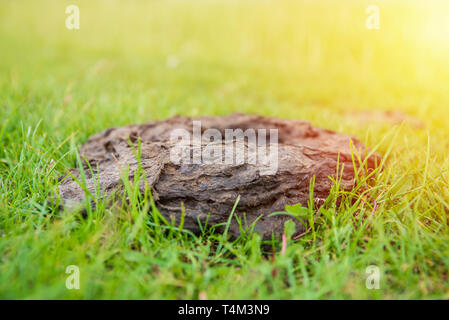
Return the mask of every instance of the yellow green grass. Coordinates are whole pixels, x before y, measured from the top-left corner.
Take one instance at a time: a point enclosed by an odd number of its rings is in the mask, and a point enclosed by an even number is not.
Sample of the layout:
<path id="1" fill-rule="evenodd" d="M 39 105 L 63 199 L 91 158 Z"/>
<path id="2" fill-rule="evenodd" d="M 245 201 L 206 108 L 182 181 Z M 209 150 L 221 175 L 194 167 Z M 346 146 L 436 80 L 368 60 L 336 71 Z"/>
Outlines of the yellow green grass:
<path id="1" fill-rule="evenodd" d="M 106 298 L 219 299 L 340 299 L 344 298 L 381 299 L 449 298 L 448 154 L 449 118 L 449 3 L 445 1 L 205 1 L 87 1 L 2 0 L 0 10 L 0 298 L 102 299 Z M 177 114 L 192 116 L 230 113 L 237 111 L 311 121 L 313 125 L 354 135 L 385 156 L 385 169 L 373 179 L 364 200 L 344 201 L 340 207 L 330 202 L 310 233 L 296 241 L 289 241 L 285 255 L 281 255 L 279 242 L 271 243 L 273 253 L 265 253 L 257 234 L 231 241 L 215 233 L 195 237 L 179 231 L 164 232 L 145 209 L 150 205 L 147 197 L 139 197 L 120 208 L 97 208 L 81 219 L 77 213 L 57 211 L 47 197 L 57 185 L 57 177 L 76 165 L 76 150 L 90 135 L 109 127 L 161 119 Z M 80 30 L 67 30 L 65 9 L 68 4 L 78 4 L 81 15 Z M 365 26 L 367 4 L 377 4 L 380 10 L 380 30 L 368 30 Z M 367 266 L 376 264 L 381 272 L 380 289 L 368 290 L 365 285 Z M 80 290 L 68 290 L 65 285 L 68 265 L 80 266 Z M 401 125 L 366 113 L 392 110 L 409 116 Z M 375 199 L 379 208 L 373 213 L 373 201 L 365 199 Z M 131 181 L 128 194 L 135 194 Z"/>

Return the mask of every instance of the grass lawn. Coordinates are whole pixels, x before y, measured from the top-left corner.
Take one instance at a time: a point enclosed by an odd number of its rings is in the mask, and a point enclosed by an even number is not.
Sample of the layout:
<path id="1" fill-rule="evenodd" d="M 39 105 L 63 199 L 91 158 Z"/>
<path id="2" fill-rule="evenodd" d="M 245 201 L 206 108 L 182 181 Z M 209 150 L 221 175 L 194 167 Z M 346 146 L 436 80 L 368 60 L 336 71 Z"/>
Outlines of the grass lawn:
<path id="1" fill-rule="evenodd" d="M 21 299 L 45 298 L 68 299 L 199 299 L 394 299 L 449 298 L 449 190 L 449 111 L 449 3 L 445 1 L 370 1 L 380 8 L 380 30 L 366 29 L 366 0 L 326 1 L 205 1 L 81 1 L 19 0 L 0 3 L 0 298 Z M 116 209 L 99 207 L 82 220 L 77 213 L 55 210 L 48 196 L 57 187 L 57 178 L 76 165 L 77 149 L 91 135 L 110 127 L 166 118 L 178 114 L 189 116 L 229 114 L 236 111 L 309 121 L 314 125 L 356 136 L 385 157 L 384 170 L 375 177 L 363 198 L 325 206 L 329 214 L 316 219 L 313 230 L 298 240 L 289 240 L 285 254 L 281 254 L 281 243 L 273 242 L 266 253 L 257 234 L 231 241 L 220 235 L 191 236 L 183 232 L 163 232 L 142 206 L 149 204 L 147 198 Z M 80 9 L 80 30 L 67 30 L 65 7 L 76 3 Z M 66 267 L 74 264 L 80 268 L 80 290 L 66 289 Z M 368 290 L 365 284 L 369 265 L 377 265 L 381 276 L 378 290 Z M 385 111 L 393 111 L 406 119 L 401 125 L 392 117 L 378 116 Z"/>

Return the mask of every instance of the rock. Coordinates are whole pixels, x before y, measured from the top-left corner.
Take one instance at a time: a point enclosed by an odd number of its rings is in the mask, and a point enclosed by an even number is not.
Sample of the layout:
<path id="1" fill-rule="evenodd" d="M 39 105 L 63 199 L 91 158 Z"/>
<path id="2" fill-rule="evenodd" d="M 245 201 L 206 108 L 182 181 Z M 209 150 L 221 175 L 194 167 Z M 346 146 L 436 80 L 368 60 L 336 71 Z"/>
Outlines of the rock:
<path id="1" fill-rule="evenodd" d="M 196 233 L 200 231 L 198 220 L 204 225 L 209 213 L 208 226 L 227 221 L 238 196 L 240 197 L 235 213 L 248 226 L 259 218 L 254 228 L 265 239 L 283 232 L 284 222 L 291 218 L 285 215 L 267 216 L 272 212 L 283 211 L 285 206 L 300 203 L 306 206 L 309 199 L 309 181 L 315 174 L 314 202 L 318 205 L 324 202 L 332 186 L 329 177 L 336 175 L 337 161 L 345 167 L 340 181 L 342 188 L 349 189 L 353 187 L 354 172 L 351 155 L 350 140 L 364 158 L 368 150 L 355 138 L 311 126 L 307 121 L 283 120 L 255 115 L 233 114 L 228 116 L 190 118 L 177 116 L 166 120 L 109 129 L 93 136 L 82 146 L 80 152 L 95 171 L 93 177 L 85 162 L 86 184 L 91 194 L 95 195 L 97 180 L 101 191 L 99 198 L 107 198 L 114 194 L 124 192 L 120 175 L 128 165 L 129 179 L 133 179 L 139 164 L 135 156 L 139 137 L 141 141 L 141 167 L 147 177 L 140 180 L 139 186 L 143 194 L 146 182 L 150 188 L 158 210 L 169 220 L 173 218 L 179 223 L 181 215 L 181 202 L 185 208 L 184 228 Z M 250 162 L 249 154 L 264 144 L 259 140 L 234 141 L 226 139 L 227 129 L 256 129 L 266 129 L 267 139 L 266 154 L 277 149 L 276 157 Z M 85 202 L 85 193 L 75 180 L 66 176 L 59 185 L 59 192 L 63 205 L 68 208 Z M 185 133 L 195 135 L 194 121 L 200 121 L 202 137 L 198 140 L 203 151 L 201 162 L 195 163 L 194 139 L 183 143 L 170 137 L 174 129 L 183 129 Z M 224 161 L 228 148 L 235 148 L 235 154 L 246 154 L 244 163 Z M 381 158 L 376 154 L 367 159 L 367 169 L 373 169 Z M 234 218 L 229 230 L 231 236 L 238 236 L 241 230 Z M 180 147 L 187 147 L 189 157 L 174 161 L 173 155 L 180 154 Z M 221 135 L 221 139 L 217 141 L 204 136 L 210 132 Z M 295 220 L 298 234 L 307 227 Z M 208 145 L 214 147 L 215 152 L 205 153 L 204 149 Z M 72 169 L 71 174 L 80 179 L 79 169 Z M 269 129 L 278 129 L 278 144 L 275 140 L 275 132 Z M 275 167 L 269 160 L 277 160 Z"/>

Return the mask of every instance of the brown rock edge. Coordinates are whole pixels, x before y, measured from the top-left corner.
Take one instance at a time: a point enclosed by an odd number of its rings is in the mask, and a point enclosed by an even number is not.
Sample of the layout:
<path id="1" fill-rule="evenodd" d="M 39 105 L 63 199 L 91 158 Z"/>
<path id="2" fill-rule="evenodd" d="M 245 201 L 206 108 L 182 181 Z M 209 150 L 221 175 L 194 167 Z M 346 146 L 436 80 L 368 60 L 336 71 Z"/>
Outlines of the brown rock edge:
<path id="1" fill-rule="evenodd" d="M 226 116 L 212 116 L 193 118 L 177 116 L 161 121 L 109 129 L 93 136 L 81 147 L 80 154 L 88 160 L 94 172 L 94 177 L 85 162 L 86 187 L 94 195 L 99 180 L 100 198 L 107 198 L 123 192 L 121 174 L 129 165 L 129 178 L 131 182 L 139 165 L 135 155 L 140 137 L 141 141 L 141 166 L 147 178 L 142 178 L 139 184 L 142 194 L 147 182 L 159 211 L 170 221 L 173 217 L 178 224 L 182 215 L 181 203 L 184 203 L 185 214 L 184 228 L 196 233 L 200 232 L 199 221 L 204 225 L 208 216 L 208 226 L 227 221 L 238 196 L 240 197 L 235 213 L 248 226 L 258 218 L 255 229 L 265 239 L 283 232 L 284 222 L 292 218 L 285 215 L 267 216 L 271 213 L 284 210 L 285 205 L 301 204 L 307 207 L 310 180 L 315 174 L 314 201 L 318 204 L 323 203 L 328 196 L 332 185 L 329 177 L 337 175 L 337 160 L 344 169 L 341 179 L 341 187 L 347 189 L 353 188 L 354 171 L 351 153 L 350 140 L 363 158 L 368 150 L 355 138 L 311 126 L 307 121 L 284 120 L 256 115 L 246 115 L 238 113 Z M 274 174 L 261 174 L 262 167 L 258 164 L 209 164 L 176 164 L 170 161 L 170 152 L 176 145 L 170 138 L 172 130 L 181 128 L 191 132 L 193 120 L 201 122 L 202 132 L 211 128 L 218 129 L 224 137 L 224 129 L 278 129 L 278 171 Z M 78 183 L 69 176 L 61 177 L 59 194 L 64 206 L 69 208 L 85 203 L 85 193 Z M 229 229 L 230 236 L 238 236 L 241 232 L 238 224 L 234 218 Z M 366 168 L 373 169 L 381 158 L 376 154 L 367 159 Z M 306 226 L 293 219 L 297 227 L 296 233 L 304 232 Z M 70 173 L 80 181 L 80 169 L 72 169 Z M 248 143 L 244 142 L 243 148 L 248 152 Z M 230 142 L 222 141 L 223 145 Z"/>

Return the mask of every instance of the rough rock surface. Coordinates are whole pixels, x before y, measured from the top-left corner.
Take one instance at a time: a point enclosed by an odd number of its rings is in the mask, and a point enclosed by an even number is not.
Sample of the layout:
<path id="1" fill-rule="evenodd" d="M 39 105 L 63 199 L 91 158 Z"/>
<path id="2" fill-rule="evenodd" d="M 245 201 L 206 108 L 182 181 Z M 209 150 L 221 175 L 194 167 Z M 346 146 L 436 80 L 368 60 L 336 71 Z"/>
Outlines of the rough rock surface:
<path id="1" fill-rule="evenodd" d="M 355 138 L 311 126 L 307 121 L 283 120 L 255 115 L 233 114 L 228 116 L 190 118 L 177 116 L 166 120 L 109 129 L 93 136 L 81 147 L 81 153 L 89 162 L 94 171 L 94 176 L 90 175 L 89 168 L 85 165 L 87 187 L 92 194 L 96 194 L 96 180 L 100 183 L 101 197 L 108 197 L 114 193 L 123 191 L 120 173 L 129 165 L 129 178 L 132 179 L 139 165 L 130 142 L 136 147 L 139 136 L 141 140 L 141 166 L 147 178 L 140 181 L 140 187 L 143 192 L 146 181 L 152 192 L 157 207 L 165 217 L 179 221 L 181 214 L 181 202 L 185 204 L 185 228 L 195 232 L 199 232 L 198 220 L 204 224 L 209 213 L 208 225 L 226 222 L 239 194 L 240 198 L 235 214 L 242 218 L 245 214 L 247 226 L 260 216 L 255 229 L 266 239 L 282 232 L 284 223 L 290 217 L 282 215 L 267 217 L 270 213 L 283 210 L 285 206 L 300 203 L 307 206 L 310 179 L 315 175 L 314 201 L 319 204 L 328 196 L 331 186 L 330 176 L 336 175 L 337 160 L 344 168 L 341 184 L 343 188 L 352 188 L 354 173 L 351 157 L 350 140 L 362 155 L 367 153 L 365 147 Z M 175 163 L 170 160 L 170 153 L 177 143 L 169 138 L 172 130 L 182 128 L 191 133 L 193 120 L 201 122 L 201 132 L 211 128 L 217 129 L 224 134 L 224 129 L 278 129 L 278 168 L 276 173 L 270 174 L 263 173 L 263 164 L 256 163 L 230 164 L 203 163 L 199 164 Z M 85 193 L 75 180 L 66 176 L 59 185 L 59 193 L 64 206 L 69 207 L 85 202 Z M 225 146 L 231 143 L 242 152 L 248 152 L 249 141 L 239 145 L 224 140 L 217 142 Z M 231 225 L 229 232 L 235 237 L 239 234 L 239 225 L 234 221 Z M 378 158 L 377 154 L 368 159 L 368 168 L 374 168 Z M 298 233 L 303 232 L 306 227 L 295 221 Z M 79 178 L 79 169 L 72 169 L 72 174 Z"/>

